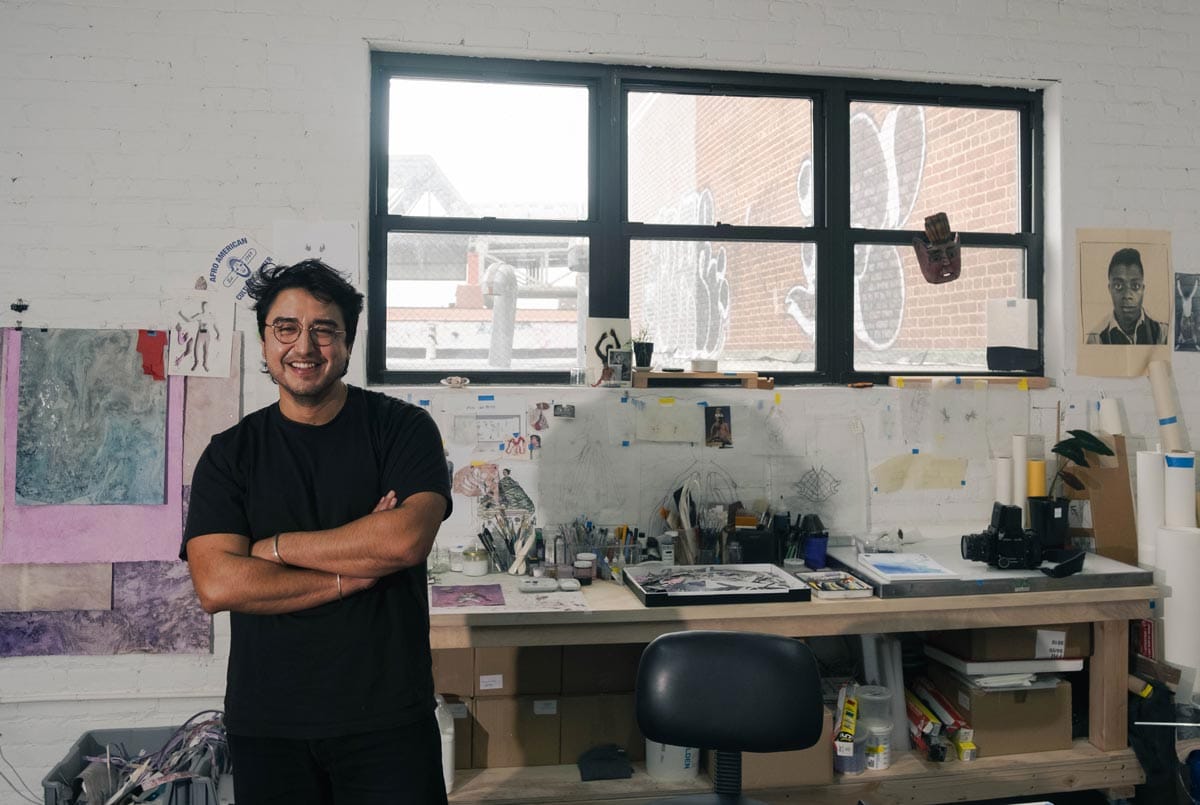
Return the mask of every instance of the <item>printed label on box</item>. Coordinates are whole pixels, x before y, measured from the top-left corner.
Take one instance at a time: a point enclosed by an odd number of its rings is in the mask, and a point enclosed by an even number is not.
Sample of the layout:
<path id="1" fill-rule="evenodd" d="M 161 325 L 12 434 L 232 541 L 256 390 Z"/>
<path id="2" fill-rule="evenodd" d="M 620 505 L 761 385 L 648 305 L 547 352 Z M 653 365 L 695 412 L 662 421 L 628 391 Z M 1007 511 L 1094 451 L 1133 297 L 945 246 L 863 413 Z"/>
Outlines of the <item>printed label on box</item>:
<path id="1" fill-rule="evenodd" d="M 557 715 L 557 700 L 534 700 L 533 705 L 534 715 Z"/>
<path id="2" fill-rule="evenodd" d="M 491 675 L 480 675 L 479 680 L 479 690 L 499 690 L 504 688 L 504 679 L 503 674 L 493 674 Z"/>
<path id="3" fill-rule="evenodd" d="M 449 713 L 456 719 L 468 718 L 469 714 L 469 711 L 466 703 L 448 703 L 446 706 Z"/>
<path id="4" fill-rule="evenodd" d="M 1035 657 L 1039 659 L 1059 659 L 1064 658 L 1066 633 L 1062 631 L 1046 630 L 1039 629 L 1036 633 L 1036 642 Z"/>

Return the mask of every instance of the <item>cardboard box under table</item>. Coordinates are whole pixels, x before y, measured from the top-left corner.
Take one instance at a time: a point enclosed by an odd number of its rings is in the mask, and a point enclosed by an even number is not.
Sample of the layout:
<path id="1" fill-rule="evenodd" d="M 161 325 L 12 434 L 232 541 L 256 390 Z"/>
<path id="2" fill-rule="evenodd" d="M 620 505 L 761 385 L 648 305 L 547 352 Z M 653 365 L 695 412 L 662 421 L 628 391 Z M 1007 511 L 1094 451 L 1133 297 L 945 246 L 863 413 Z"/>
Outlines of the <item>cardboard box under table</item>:
<path id="1" fill-rule="evenodd" d="M 1041 659 L 1086 658 L 1092 654 L 1091 623 L 1068 624 L 928 632 L 925 639 L 928 643 L 963 660 L 979 662 Z"/>
<path id="2" fill-rule="evenodd" d="M 470 697 L 474 695 L 475 682 L 474 671 L 474 648 L 453 648 L 451 649 L 433 649 L 432 654 L 432 670 L 436 692 L 447 696 Z"/>
<path id="3" fill-rule="evenodd" d="M 560 755 L 560 725 L 559 698 L 555 696 L 489 697 L 475 699 L 475 720 L 472 745 L 472 761 L 476 768 L 520 767 L 558 764 Z"/>
<path id="4" fill-rule="evenodd" d="M 561 691 L 562 677 L 562 646 L 522 646 L 518 647 L 498 647 L 478 648 L 474 650 L 474 697 L 506 697 L 526 695 L 556 695 Z"/>
<path id="5" fill-rule="evenodd" d="M 583 753 L 596 746 L 614 744 L 624 749 L 631 762 L 645 759 L 645 741 L 637 726 L 633 693 L 617 694 L 565 695 L 560 698 L 560 764 L 576 764 Z"/>
<path id="6" fill-rule="evenodd" d="M 743 789 L 775 788 L 810 785 L 825 785 L 833 782 L 833 720 L 831 710 L 825 709 L 821 738 L 809 749 L 770 753 L 742 752 L 742 781 Z M 707 749 L 704 753 L 706 768 L 711 776 L 715 767 L 715 753 Z"/>
<path id="7" fill-rule="evenodd" d="M 454 732 L 454 746 L 455 760 L 454 769 L 465 769 L 472 768 L 472 748 L 475 718 L 474 713 L 474 699 L 470 697 L 465 697 L 443 694 L 449 711 L 453 718 Z"/>
<path id="8" fill-rule="evenodd" d="M 635 688 L 637 671 L 644 644 L 589 645 L 568 645 L 562 647 L 562 674 L 561 693 L 566 694 L 595 694 L 632 692 Z"/>
<path id="9" fill-rule="evenodd" d="M 1054 687 L 1011 690 L 985 690 L 968 685 L 939 663 L 931 662 L 927 671 L 932 682 L 960 711 L 974 730 L 974 742 L 978 747 L 980 758 L 1071 748 L 1071 686 L 1064 680 L 1058 680 Z"/>

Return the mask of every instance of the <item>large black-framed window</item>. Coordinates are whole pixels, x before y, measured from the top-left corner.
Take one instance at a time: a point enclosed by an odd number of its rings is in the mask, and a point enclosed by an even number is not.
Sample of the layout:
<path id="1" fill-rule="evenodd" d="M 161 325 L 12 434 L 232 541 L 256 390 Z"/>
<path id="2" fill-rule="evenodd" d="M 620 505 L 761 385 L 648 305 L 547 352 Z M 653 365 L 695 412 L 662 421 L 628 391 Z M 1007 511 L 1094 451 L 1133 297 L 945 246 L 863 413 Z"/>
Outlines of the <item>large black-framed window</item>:
<path id="1" fill-rule="evenodd" d="M 684 365 L 692 357 L 716 357 L 723 369 L 754 369 L 784 384 L 880 381 L 890 374 L 985 374 L 986 300 L 1015 296 L 1036 299 L 1042 319 L 1041 94 L 1036 90 L 804 76 L 437 56 L 376 52 L 372 54 L 367 375 L 370 383 L 430 383 L 454 374 L 482 383 L 563 383 L 587 358 L 586 318 L 628 320 L 655 341 L 659 365 Z M 912 245 L 927 216 L 945 210 L 963 248 L 963 276 L 942 286 L 922 282 Z"/>

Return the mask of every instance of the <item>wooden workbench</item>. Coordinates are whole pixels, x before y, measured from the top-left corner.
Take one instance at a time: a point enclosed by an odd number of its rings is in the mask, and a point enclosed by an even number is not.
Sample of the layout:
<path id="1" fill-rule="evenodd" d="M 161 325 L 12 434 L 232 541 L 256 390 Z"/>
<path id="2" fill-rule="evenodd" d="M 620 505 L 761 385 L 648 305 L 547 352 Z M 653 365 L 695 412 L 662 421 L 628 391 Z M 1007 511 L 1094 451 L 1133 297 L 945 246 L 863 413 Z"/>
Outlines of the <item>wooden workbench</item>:
<path id="1" fill-rule="evenodd" d="M 894 752 L 890 769 L 842 779 L 831 785 L 782 790 L 757 790 L 753 795 L 769 803 L 797 802 L 840 805 L 863 797 L 873 805 L 893 803 L 935 803 L 1094 788 L 1122 791 L 1145 779 L 1127 740 L 1128 620 L 1150 616 L 1149 602 L 1163 593 L 1153 586 L 902 599 L 817 600 L 793 603 L 709 605 L 645 608 L 629 590 L 612 583 L 597 583 L 585 589 L 589 612 L 437 614 L 431 618 L 431 642 L 435 648 L 626 643 L 646 642 L 666 632 L 696 629 L 740 630 L 806 637 L 1084 622 L 1093 623 L 1093 654 L 1089 661 L 1089 738 L 1069 750 L 981 759 L 968 763 L 930 764 L 912 753 Z M 666 793 L 638 767 L 632 779 L 581 784 L 575 766 L 458 770 L 451 803 L 606 803 L 610 805 L 640 805 Z M 705 790 L 708 782 L 702 777 L 692 790 Z"/>

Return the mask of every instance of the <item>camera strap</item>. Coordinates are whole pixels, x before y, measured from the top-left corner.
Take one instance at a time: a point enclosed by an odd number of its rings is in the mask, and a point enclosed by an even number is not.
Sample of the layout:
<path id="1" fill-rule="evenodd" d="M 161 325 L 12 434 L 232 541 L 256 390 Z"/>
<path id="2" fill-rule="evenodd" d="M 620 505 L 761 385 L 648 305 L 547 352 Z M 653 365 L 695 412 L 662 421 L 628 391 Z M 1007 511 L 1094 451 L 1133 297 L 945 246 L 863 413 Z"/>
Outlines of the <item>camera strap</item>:
<path id="1" fill-rule="evenodd" d="M 1043 573 L 1052 578 L 1063 578 L 1074 574 L 1082 570 L 1084 562 L 1085 551 L 1062 549 L 1049 549 L 1043 551 L 1043 560 L 1056 563 L 1054 567 L 1048 568 L 1044 567 L 1040 568 Z"/>

